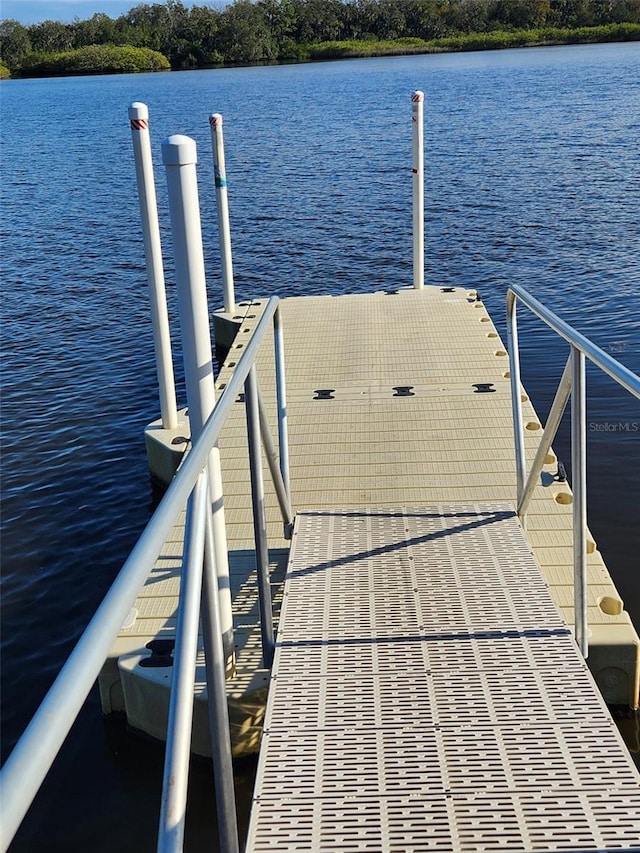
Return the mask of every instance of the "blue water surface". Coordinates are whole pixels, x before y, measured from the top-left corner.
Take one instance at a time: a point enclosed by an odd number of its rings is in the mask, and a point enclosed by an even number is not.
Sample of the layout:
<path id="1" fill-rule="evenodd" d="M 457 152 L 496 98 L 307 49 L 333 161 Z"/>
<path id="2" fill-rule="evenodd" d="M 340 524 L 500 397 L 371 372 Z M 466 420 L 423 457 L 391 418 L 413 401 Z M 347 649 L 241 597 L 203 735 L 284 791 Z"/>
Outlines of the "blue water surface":
<path id="1" fill-rule="evenodd" d="M 4 755 L 20 734 L 152 513 L 142 428 L 159 414 L 144 261 L 127 107 L 138 99 L 150 108 L 179 393 L 184 402 L 160 140 L 173 133 L 190 134 L 198 143 L 200 192 L 211 308 L 222 303 L 208 115 L 223 113 L 237 298 L 368 291 L 411 285 L 411 90 L 425 91 L 426 282 L 478 288 L 503 334 L 506 286 L 519 282 L 627 366 L 640 373 L 640 159 L 640 44 L 614 44 L 142 75 L 11 81 L 1 84 L 2 136 L 2 702 Z M 160 750 L 101 718 L 94 692 L 12 848 L 16 851 L 153 851 L 162 758 Z M 589 369 L 589 522 L 629 612 L 640 628 L 638 479 L 640 475 L 640 406 L 608 380 Z M 566 355 L 566 345 L 523 316 L 522 346 L 525 384 L 540 415 L 546 416 Z M 215 849 L 209 767 L 197 763 L 193 770 L 187 850 Z M 242 824 L 245 820 L 253 767 L 250 761 L 237 767 Z M 561 458 L 569 458 L 566 429 L 555 444 Z"/>

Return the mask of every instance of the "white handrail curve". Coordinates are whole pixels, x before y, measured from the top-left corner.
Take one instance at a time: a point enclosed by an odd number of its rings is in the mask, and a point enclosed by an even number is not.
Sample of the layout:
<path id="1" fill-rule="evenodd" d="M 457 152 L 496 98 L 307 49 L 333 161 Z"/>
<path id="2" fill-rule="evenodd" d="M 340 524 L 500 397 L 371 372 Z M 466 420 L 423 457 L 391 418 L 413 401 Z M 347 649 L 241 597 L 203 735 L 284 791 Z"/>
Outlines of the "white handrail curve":
<path id="1" fill-rule="evenodd" d="M 587 524 L 586 483 L 586 402 L 585 360 L 587 358 L 631 394 L 640 399 L 640 377 L 634 373 L 564 321 L 519 285 L 511 285 L 506 297 L 508 346 L 517 479 L 517 510 L 524 527 L 526 520 L 526 511 L 544 464 L 547 453 L 555 437 L 570 392 L 571 396 L 571 440 L 573 508 L 574 616 L 575 637 L 584 657 L 588 656 L 586 536 Z M 524 444 L 524 427 L 522 414 L 519 349 L 516 307 L 518 300 L 570 345 L 571 352 L 556 393 L 542 438 L 531 469 L 527 477 Z"/>

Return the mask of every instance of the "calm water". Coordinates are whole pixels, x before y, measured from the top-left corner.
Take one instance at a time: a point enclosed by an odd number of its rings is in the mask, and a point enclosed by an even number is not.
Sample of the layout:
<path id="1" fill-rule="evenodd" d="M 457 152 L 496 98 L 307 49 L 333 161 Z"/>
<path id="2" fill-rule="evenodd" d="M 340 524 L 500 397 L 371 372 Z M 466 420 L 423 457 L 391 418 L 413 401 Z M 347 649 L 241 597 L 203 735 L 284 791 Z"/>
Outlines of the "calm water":
<path id="1" fill-rule="evenodd" d="M 503 333 L 505 288 L 519 281 L 633 370 L 640 372 L 640 242 L 637 221 L 640 198 L 640 44 L 630 44 L 356 61 L 341 63 L 102 78 L 14 81 L 1 85 L 2 151 L 3 464 L 2 468 L 3 746 L 5 754 L 18 737 L 149 517 L 152 501 L 144 451 L 143 426 L 157 416 L 158 405 L 127 107 L 135 99 L 150 105 L 162 220 L 168 222 L 159 142 L 171 133 L 187 133 L 198 141 L 203 218 L 212 308 L 221 302 L 207 116 L 223 112 L 238 297 L 365 291 L 411 284 L 410 91 L 426 91 L 427 282 L 478 288 Z M 102 720 L 94 691 L 13 848 L 13 851 L 153 851 L 162 758 L 159 749 Z M 640 407 L 608 381 L 589 371 L 589 522 L 636 626 L 640 628 L 640 532 L 637 485 L 640 474 Z M 524 381 L 540 414 L 545 417 L 565 358 L 565 347 L 528 320 L 523 327 Z M 212 849 L 210 768 L 195 764 L 187 850 Z M 237 768 L 243 816 L 254 766 L 250 760 Z M 561 458 L 569 459 L 566 433 L 555 444 Z M 169 282 L 170 312 L 176 317 L 173 288 Z"/>

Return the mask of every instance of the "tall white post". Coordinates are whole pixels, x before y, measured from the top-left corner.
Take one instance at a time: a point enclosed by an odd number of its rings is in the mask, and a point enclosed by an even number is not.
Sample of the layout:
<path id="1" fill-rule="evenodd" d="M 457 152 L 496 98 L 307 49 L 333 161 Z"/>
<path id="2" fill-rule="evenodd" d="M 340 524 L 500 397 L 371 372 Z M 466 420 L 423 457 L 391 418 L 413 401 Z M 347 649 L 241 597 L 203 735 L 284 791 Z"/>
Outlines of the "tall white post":
<path id="1" fill-rule="evenodd" d="M 413 285 L 415 289 L 424 289 L 424 126 L 424 95 L 422 91 L 416 90 L 411 95 L 412 105 L 413 150 L 412 164 L 413 178 Z"/>
<path id="2" fill-rule="evenodd" d="M 132 136 L 143 236 L 151 310 L 162 422 L 164 429 L 175 429 L 178 424 L 176 397 L 162 255 L 148 123 L 148 108 L 144 103 L 135 102 L 128 108 Z"/>
<path id="3" fill-rule="evenodd" d="M 587 519 L 586 450 L 586 401 L 585 354 L 572 344 L 571 351 L 571 482 L 573 494 L 573 547 L 574 569 L 574 617 L 575 639 L 584 657 L 588 658 L 588 582 L 586 541 Z"/>
<path id="4" fill-rule="evenodd" d="M 211 131 L 218 219 L 224 299 L 224 311 L 231 313 L 235 311 L 235 298 L 228 202 L 223 133 L 223 119 L 222 114 L 211 114 L 209 120 Z"/>
<path id="5" fill-rule="evenodd" d="M 169 205 L 173 242 L 175 268 L 192 443 L 196 441 L 215 404 L 215 395 L 211 343 L 196 171 L 197 155 L 195 142 L 187 136 L 176 135 L 168 138 L 162 145 L 163 162 L 166 168 Z M 219 449 L 216 444 L 211 450 L 208 467 L 213 515 L 214 548 L 219 590 L 224 652 L 227 660 L 232 658 L 234 646 L 228 558 Z"/>

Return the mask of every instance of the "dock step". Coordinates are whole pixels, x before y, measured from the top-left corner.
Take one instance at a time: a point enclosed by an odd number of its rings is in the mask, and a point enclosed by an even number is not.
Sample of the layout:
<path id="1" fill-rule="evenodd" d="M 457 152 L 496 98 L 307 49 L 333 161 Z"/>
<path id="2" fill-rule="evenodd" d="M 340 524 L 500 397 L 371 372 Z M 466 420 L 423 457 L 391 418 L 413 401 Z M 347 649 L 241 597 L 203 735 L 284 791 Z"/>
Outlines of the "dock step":
<path id="1" fill-rule="evenodd" d="M 288 569 L 246 851 L 404 851 L 534 851 L 585 850 L 640 847 L 640 778 L 569 631 L 558 612 L 512 509 L 504 504 L 308 511 L 298 514 Z"/>

